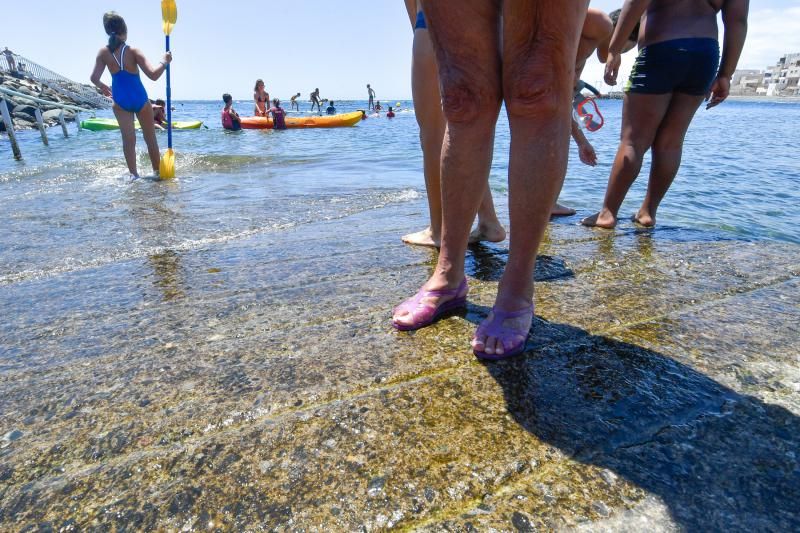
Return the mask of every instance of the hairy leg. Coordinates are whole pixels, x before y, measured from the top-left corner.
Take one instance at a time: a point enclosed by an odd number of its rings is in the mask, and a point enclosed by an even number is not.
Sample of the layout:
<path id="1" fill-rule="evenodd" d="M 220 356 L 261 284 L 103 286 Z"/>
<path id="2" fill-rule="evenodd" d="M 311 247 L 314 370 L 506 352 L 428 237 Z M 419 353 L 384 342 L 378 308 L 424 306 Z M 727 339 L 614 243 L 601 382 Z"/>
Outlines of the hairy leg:
<path id="1" fill-rule="evenodd" d="M 612 167 L 602 208 L 599 212 L 582 220 L 582 224 L 610 229 L 615 227 L 619 209 L 628 191 L 640 172 L 644 155 L 651 146 L 660 125 L 667 111 L 672 97 L 671 93 L 654 95 L 648 94 L 626 93 L 624 97 L 622 123 L 621 141 Z"/>
<path id="2" fill-rule="evenodd" d="M 147 145 L 148 152 L 154 173 L 157 174 L 159 169 L 160 155 L 158 144 L 155 131 L 154 121 L 152 107 L 149 103 L 146 103 L 137 114 L 144 139 Z"/>
<path id="3" fill-rule="evenodd" d="M 138 177 L 136 155 L 136 137 L 133 113 L 126 111 L 114 104 L 113 110 L 120 128 L 123 145 L 123 151 L 127 166 L 131 175 Z"/>
<path id="4" fill-rule="evenodd" d="M 511 232 L 508 262 L 499 284 L 495 309 L 512 312 L 530 308 L 533 296 L 533 273 L 537 251 L 550 217 L 550 213 L 562 184 L 566 171 L 570 138 L 572 93 L 575 60 L 580 33 L 589 0 L 565 3 L 561 0 L 505 0 L 503 6 L 503 90 L 511 133 L 511 143 L 509 163 L 509 205 Z M 472 347 L 485 353 L 501 355 L 510 348 L 499 338 L 478 331 Z M 533 313 L 525 313 L 521 316 L 507 320 L 505 326 L 527 334 Z"/>
<path id="5" fill-rule="evenodd" d="M 455 289 L 464 277 L 464 260 L 470 229 L 486 188 L 486 180 L 490 168 L 495 126 L 500 107 L 501 93 L 501 75 L 499 42 L 500 0 L 440 0 L 425 6 L 425 13 L 438 64 L 443 108 L 447 124 L 443 149 L 441 173 L 442 189 L 442 233 L 441 248 L 436 268 L 433 275 L 424 286 L 426 290 Z M 410 316 L 399 312 L 394 318 L 396 323 L 410 322 Z"/>
<path id="6" fill-rule="evenodd" d="M 703 96 L 698 96 L 679 93 L 674 93 L 667 112 L 657 132 L 652 148 L 652 162 L 647 192 L 640 209 L 634 217 L 635 222 L 650 227 L 655 225 L 656 214 L 657 210 L 673 181 L 681 164 L 682 150 L 685 135 L 696 112 L 703 100 Z"/>

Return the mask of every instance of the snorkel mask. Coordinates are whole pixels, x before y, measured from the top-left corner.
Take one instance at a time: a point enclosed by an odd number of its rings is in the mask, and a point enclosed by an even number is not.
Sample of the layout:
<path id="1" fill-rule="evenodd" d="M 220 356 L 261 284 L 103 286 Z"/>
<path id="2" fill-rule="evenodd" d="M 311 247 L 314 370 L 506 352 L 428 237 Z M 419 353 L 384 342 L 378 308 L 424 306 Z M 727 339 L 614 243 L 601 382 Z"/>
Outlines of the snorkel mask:
<path id="1" fill-rule="evenodd" d="M 585 97 L 578 92 L 573 101 L 573 107 L 575 120 L 590 132 L 598 131 L 604 124 L 604 119 L 593 97 Z"/>

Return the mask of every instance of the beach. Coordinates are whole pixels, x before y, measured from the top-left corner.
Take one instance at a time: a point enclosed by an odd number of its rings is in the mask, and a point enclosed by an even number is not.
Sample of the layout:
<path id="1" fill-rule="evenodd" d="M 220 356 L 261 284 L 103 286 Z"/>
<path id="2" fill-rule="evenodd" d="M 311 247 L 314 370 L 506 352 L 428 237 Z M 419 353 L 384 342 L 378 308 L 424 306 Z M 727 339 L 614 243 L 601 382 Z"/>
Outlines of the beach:
<path id="1" fill-rule="evenodd" d="M 508 242 L 471 246 L 466 267 L 471 287 L 469 309 L 410 335 L 391 328 L 390 309 L 416 290 L 435 264 L 435 251 L 404 245 L 399 236 L 425 227 L 427 214 L 416 124 L 408 101 L 395 119 L 371 118 L 353 128 L 329 130 L 223 132 L 217 102 L 178 102 L 175 119 L 203 119 L 210 129 L 175 133 L 177 180 L 128 182 L 117 132 L 81 132 L 42 147 L 32 131 L 19 134 L 25 161 L 13 162 L 5 139 L 0 147 L 0 208 L 6 217 L 0 239 L 0 449 L 0 528 L 11 530 L 97 530 L 458 531 L 611 530 L 794 530 L 800 528 L 800 328 L 800 214 L 794 127 L 800 114 L 797 104 L 733 101 L 712 112 L 700 111 L 687 136 L 683 167 L 659 214 L 659 227 L 648 231 L 623 220 L 615 231 L 590 230 L 576 223 L 599 207 L 619 133 L 620 102 L 602 101 L 606 127 L 591 136 L 601 162 L 594 170 L 581 165 L 573 148 L 562 200 L 579 214 L 552 222 L 537 262 L 536 316 L 523 357 L 489 366 L 476 361 L 467 341 L 486 315 L 507 257 Z M 490 181 L 502 222 L 507 223 L 505 176 L 509 136 L 501 117 Z M 647 163 L 622 212 L 632 213 L 643 193 Z M 340 112 L 363 107 L 363 102 L 336 102 Z M 244 116 L 251 103 L 238 103 Z"/>

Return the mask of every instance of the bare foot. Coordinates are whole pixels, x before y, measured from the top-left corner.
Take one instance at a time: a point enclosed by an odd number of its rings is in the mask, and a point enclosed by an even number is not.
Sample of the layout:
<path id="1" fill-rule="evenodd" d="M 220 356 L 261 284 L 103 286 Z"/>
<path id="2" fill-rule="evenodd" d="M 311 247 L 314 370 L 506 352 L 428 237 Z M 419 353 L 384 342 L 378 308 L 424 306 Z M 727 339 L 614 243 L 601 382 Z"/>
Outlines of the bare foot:
<path id="1" fill-rule="evenodd" d="M 577 212 L 573 209 L 557 203 L 556 202 L 551 211 L 551 216 L 570 216 L 575 214 Z"/>
<path id="2" fill-rule="evenodd" d="M 613 229 L 616 225 L 617 222 L 615 217 L 610 213 L 606 211 L 601 211 L 589 217 L 584 218 L 581 222 L 582 225 L 590 227 L 595 227 L 607 229 Z"/>
<path id="3" fill-rule="evenodd" d="M 429 227 L 424 230 L 414 233 L 408 234 L 402 237 L 402 241 L 408 244 L 440 248 L 440 240 L 438 237 L 434 238 L 433 233 L 430 227 Z"/>
<path id="4" fill-rule="evenodd" d="M 471 244 L 477 243 L 482 241 L 495 242 L 502 242 L 506 237 L 506 230 L 500 225 L 485 225 L 479 223 L 478 227 L 470 233 L 468 242 Z"/>
<path id="5" fill-rule="evenodd" d="M 639 212 L 631 217 L 632 222 L 639 225 L 649 228 L 654 227 L 656 223 L 655 218 L 645 211 L 639 209 Z"/>

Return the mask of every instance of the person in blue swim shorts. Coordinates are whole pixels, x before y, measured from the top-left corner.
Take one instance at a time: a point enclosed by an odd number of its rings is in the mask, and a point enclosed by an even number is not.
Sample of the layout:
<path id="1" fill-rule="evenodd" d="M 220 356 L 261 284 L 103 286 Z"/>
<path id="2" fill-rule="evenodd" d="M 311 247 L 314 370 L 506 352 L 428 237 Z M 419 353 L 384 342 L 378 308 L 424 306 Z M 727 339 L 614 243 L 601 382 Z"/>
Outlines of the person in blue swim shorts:
<path id="1" fill-rule="evenodd" d="M 639 174 L 644 154 L 651 149 L 652 161 L 647 192 L 640 208 L 632 218 L 633 222 L 648 227 L 655 226 L 657 210 L 679 170 L 684 138 L 695 113 L 705 98 L 708 110 L 728 98 L 730 79 L 736 68 L 746 37 L 749 0 L 626 0 L 609 46 L 604 80 L 611 85 L 616 84 L 623 47 L 636 24 L 642 22 L 639 37 L 639 53 L 624 91 L 621 140 L 610 175 L 602 208 L 599 212 L 583 220 L 583 225 L 610 229 L 615 227 L 620 207 L 629 189 Z M 717 16 L 721 11 L 724 28 L 724 43 L 720 62 L 718 39 Z"/>
<path id="2" fill-rule="evenodd" d="M 136 140 L 134 114 L 138 119 L 155 175 L 158 175 L 160 156 L 155 130 L 153 110 L 145 89 L 141 81 L 139 70 L 143 71 L 147 77 L 154 81 L 159 79 L 172 59 L 171 53 L 167 53 L 157 67 L 153 66 L 138 49 L 127 46 L 127 27 L 123 18 L 115 12 L 107 12 L 103 18 L 103 25 L 106 33 L 109 37 L 107 45 L 98 52 L 94 69 L 90 78 L 93 84 L 114 101 L 113 110 L 119 124 L 123 142 L 123 152 L 132 179 L 138 178 L 135 146 Z M 112 88 L 101 82 L 101 77 L 107 67 L 112 78 Z"/>

